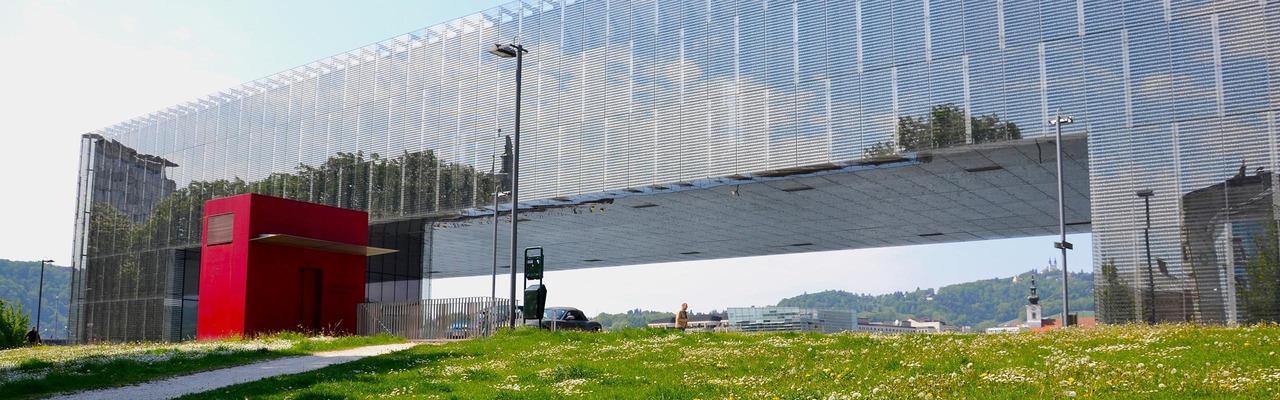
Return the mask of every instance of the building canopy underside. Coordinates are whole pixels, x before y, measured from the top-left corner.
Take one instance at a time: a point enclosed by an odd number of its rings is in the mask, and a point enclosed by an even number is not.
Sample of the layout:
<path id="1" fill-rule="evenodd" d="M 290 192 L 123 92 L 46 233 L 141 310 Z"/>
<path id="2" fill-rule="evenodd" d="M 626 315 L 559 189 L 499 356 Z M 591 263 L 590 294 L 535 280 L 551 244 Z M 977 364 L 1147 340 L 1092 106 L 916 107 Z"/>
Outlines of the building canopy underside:
<path id="1" fill-rule="evenodd" d="M 1055 144 L 1051 136 L 999 143 L 958 147 L 876 162 L 800 169 L 653 186 L 569 198 L 520 212 L 520 247 L 543 246 L 548 270 L 557 270 L 966 241 L 1058 234 Z M 491 209 L 466 213 L 474 216 L 432 223 L 430 277 L 439 278 L 486 275 L 492 273 L 494 222 Z M 1066 136 L 1064 164 L 1067 232 L 1090 232 L 1087 143 L 1083 134 Z M 508 265 L 509 214 L 501 212 L 498 229 L 499 267 Z"/>

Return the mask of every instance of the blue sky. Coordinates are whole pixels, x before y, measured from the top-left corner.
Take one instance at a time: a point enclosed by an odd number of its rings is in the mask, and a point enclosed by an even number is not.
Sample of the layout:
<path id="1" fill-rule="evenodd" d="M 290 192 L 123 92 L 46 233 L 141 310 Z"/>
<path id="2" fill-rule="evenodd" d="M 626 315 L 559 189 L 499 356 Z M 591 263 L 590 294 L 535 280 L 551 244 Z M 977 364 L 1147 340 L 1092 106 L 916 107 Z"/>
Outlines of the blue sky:
<path id="1" fill-rule="evenodd" d="M 0 187 L 7 188 L 0 200 L 0 258 L 21 260 L 54 259 L 58 265 L 69 265 L 75 201 L 79 136 L 84 133 L 251 80 L 404 33 L 505 3 L 500 1 L 378 1 L 344 2 L 235 0 L 231 1 L 11 1 L 0 3 L 0 74 L 0 114 L 4 116 L 6 138 L 23 146 L 8 146 L 0 159 Z M 672 311 L 686 301 L 694 311 L 769 304 L 796 294 L 834 289 L 866 293 L 885 293 L 997 277 L 1041 267 L 1058 255 L 1053 236 L 980 242 L 860 250 L 556 272 L 548 272 L 549 303 L 576 306 L 590 314 L 640 308 Z M 480 296 L 489 294 L 490 277 L 438 280 L 432 284 L 434 297 Z M 1070 270 L 1092 270 L 1090 235 L 1071 235 Z M 503 276 L 497 289 L 501 297 L 508 289 Z"/>

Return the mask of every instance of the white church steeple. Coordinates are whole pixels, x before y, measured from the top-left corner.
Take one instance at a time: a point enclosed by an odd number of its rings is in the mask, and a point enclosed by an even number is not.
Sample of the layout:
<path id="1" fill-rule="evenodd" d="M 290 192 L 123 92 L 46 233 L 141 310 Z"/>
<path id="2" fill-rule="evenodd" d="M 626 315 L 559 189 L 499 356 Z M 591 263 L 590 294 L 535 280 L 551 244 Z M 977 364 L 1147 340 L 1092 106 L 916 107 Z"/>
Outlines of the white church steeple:
<path id="1" fill-rule="evenodd" d="M 1037 288 L 1035 284 L 1035 280 L 1033 275 L 1030 287 L 1030 295 L 1028 296 L 1027 315 L 1026 325 L 1030 328 L 1038 328 L 1042 326 L 1042 307 L 1038 304 L 1039 298 L 1036 292 Z"/>

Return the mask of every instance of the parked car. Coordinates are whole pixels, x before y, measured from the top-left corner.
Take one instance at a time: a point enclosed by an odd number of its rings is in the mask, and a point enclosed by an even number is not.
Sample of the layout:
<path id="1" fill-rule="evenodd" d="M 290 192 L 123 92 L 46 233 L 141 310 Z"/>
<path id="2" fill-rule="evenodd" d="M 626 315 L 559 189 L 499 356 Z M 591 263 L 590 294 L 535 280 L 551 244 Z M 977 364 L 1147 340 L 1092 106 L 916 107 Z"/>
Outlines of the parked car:
<path id="1" fill-rule="evenodd" d="M 445 336 L 450 339 L 462 339 L 466 338 L 470 336 L 469 326 L 467 322 L 453 322 L 447 330 Z"/>
<path id="2" fill-rule="evenodd" d="M 552 330 L 576 330 L 598 332 L 603 329 L 600 323 L 589 320 L 581 310 L 571 307 L 549 307 L 544 310 L 543 319 L 541 323 L 541 328 Z"/>

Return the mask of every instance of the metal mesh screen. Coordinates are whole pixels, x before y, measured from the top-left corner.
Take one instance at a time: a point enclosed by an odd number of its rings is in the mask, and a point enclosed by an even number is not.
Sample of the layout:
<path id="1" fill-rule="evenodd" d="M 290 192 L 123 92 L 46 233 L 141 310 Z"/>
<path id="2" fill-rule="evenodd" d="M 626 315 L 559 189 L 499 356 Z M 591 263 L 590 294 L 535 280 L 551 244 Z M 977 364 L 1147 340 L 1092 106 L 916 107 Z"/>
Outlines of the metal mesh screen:
<path id="1" fill-rule="evenodd" d="M 1273 80 L 1280 7 L 1249 1 L 1188 8 L 1159 2 L 1067 1 L 872 1 L 551 0 L 512 3 L 385 40 L 86 134 L 81 168 L 73 340 L 135 340 L 162 336 L 153 308 L 168 300 L 159 283 L 180 272 L 163 252 L 198 246 L 203 200 L 251 192 L 368 211 L 373 223 L 436 218 L 483 209 L 499 186 L 485 165 L 500 143 L 490 134 L 512 125 L 514 62 L 487 55 L 486 46 L 516 38 L 530 51 L 524 65 L 521 189 L 528 206 L 553 204 L 556 197 L 926 151 L 934 148 L 1040 136 L 1050 133 L 1045 121 L 1059 108 L 1076 118 L 1064 133 L 1089 132 L 1095 269 L 1114 264 L 1115 272 L 1097 278 L 1114 298 L 1098 308 L 1107 321 L 1141 320 L 1153 308 L 1159 320 L 1233 321 L 1269 315 L 1256 308 L 1266 293 L 1255 293 L 1247 306 L 1239 293 L 1271 285 L 1266 270 L 1249 269 L 1270 247 L 1252 244 L 1267 231 L 1256 205 L 1276 202 L 1270 194 L 1277 165 Z M 1224 189 L 1220 210 L 1195 208 L 1185 196 L 1231 179 L 1240 165 L 1269 184 L 1250 190 L 1266 199 Z M 1152 257 L 1163 261 L 1165 269 L 1146 268 L 1141 206 L 1133 192 L 1154 188 L 1151 236 Z"/>

